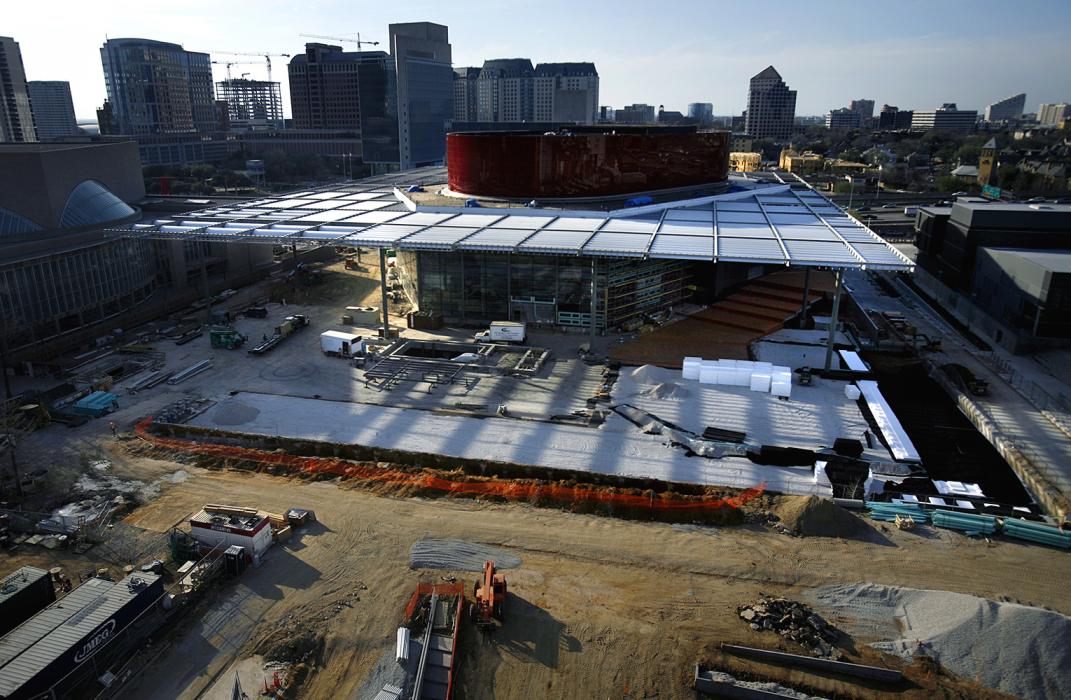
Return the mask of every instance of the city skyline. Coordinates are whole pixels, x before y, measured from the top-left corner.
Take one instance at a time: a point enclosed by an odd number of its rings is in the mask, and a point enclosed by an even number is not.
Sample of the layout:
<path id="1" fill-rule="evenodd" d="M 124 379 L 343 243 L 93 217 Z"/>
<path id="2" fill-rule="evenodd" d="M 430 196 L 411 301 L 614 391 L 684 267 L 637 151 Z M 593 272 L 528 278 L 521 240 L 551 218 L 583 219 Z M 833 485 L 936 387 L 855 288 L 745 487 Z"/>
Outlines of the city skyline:
<path id="1" fill-rule="evenodd" d="M 799 94 L 798 115 L 821 115 L 861 95 L 904 108 L 932 109 L 947 101 L 977 110 L 1012 93 L 1027 92 L 1027 112 L 1043 102 L 1061 102 L 1071 98 L 1071 74 L 1051 69 L 1071 61 L 1071 50 L 1059 29 L 1071 23 L 1071 8 L 1056 2 L 1029 1 L 1009 8 L 993 3 L 946 2 L 936 7 L 920 2 L 870 8 L 830 1 L 828 13 L 781 3 L 745 8 L 687 2 L 661 9 L 657 15 L 644 16 L 645 6 L 635 3 L 614 14 L 557 2 L 523 5 L 505 14 L 486 1 L 465 3 L 470 12 L 445 13 L 441 4 L 426 2 L 363 8 L 358 25 L 351 5 L 332 0 L 296 6 L 276 0 L 220 4 L 197 0 L 183 4 L 184 11 L 162 10 L 148 14 L 131 0 L 108 0 L 106 11 L 82 16 L 75 2 L 57 0 L 6 8 L 4 32 L 21 44 L 28 80 L 69 80 L 79 120 L 90 119 L 106 97 L 98 50 L 106 38 L 136 37 L 178 43 L 188 50 L 212 53 L 213 60 L 249 62 L 239 70 L 258 80 L 266 77 L 263 62 L 251 57 L 228 57 L 223 51 L 297 54 L 308 40 L 299 33 L 354 35 L 381 42 L 374 49 L 388 50 L 388 23 L 427 20 L 450 26 L 454 67 L 476 65 L 493 58 L 534 57 L 540 61 L 592 61 L 601 75 L 600 102 L 614 107 L 641 102 L 684 112 L 689 102 L 713 102 L 715 115 L 739 114 L 746 106 L 748 79 L 771 63 Z M 288 117 L 286 58 L 275 58 L 273 78 L 281 82 Z M 79 12 L 78 22 L 49 24 L 41 18 Z M 213 66 L 214 80 L 223 80 L 227 68 L 221 63 Z"/>

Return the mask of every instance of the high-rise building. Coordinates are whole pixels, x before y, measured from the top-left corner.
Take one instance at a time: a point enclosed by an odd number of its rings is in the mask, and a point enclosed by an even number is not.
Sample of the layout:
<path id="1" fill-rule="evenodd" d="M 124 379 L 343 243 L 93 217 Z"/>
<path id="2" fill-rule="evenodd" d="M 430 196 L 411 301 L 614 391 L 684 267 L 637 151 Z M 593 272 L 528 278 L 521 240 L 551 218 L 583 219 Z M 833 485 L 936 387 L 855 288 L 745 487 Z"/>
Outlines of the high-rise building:
<path id="1" fill-rule="evenodd" d="M 687 117 L 694 120 L 700 125 L 707 126 L 713 124 L 713 107 L 712 103 L 689 103 L 687 107 Z"/>
<path id="2" fill-rule="evenodd" d="M 794 122 L 796 98 L 796 91 L 790 89 L 773 66 L 769 66 L 751 79 L 750 84 L 745 129 L 747 133 L 757 138 L 787 139 L 791 137 Z"/>
<path id="3" fill-rule="evenodd" d="M 187 51 L 177 44 L 134 38 L 108 39 L 100 50 L 108 98 L 112 109 L 114 124 L 120 134 L 137 135 L 190 133 L 195 132 L 208 133 L 216 130 L 218 122 L 213 92 L 213 81 L 210 54 Z"/>
<path id="4" fill-rule="evenodd" d="M 283 117 L 280 83 L 240 78 L 221 81 L 216 83 L 216 99 L 225 102 L 229 125 L 233 128 L 251 128 L 255 126 L 268 127 L 282 127 Z"/>
<path id="5" fill-rule="evenodd" d="M 652 124 L 656 122 L 655 106 L 639 103 L 626 106 L 616 110 L 615 121 L 622 124 Z"/>
<path id="6" fill-rule="evenodd" d="M 481 68 L 473 67 L 459 67 L 454 69 L 454 121 L 471 122 L 477 120 L 477 106 L 478 102 L 477 83 Z"/>
<path id="7" fill-rule="evenodd" d="M 611 123 L 615 121 L 616 110 L 613 107 L 604 105 L 599 107 L 599 117 L 598 121 L 601 123 Z"/>
<path id="8" fill-rule="evenodd" d="M 910 127 L 911 131 L 938 131 L 971 132 L 975 130 L 977 123 L 977 110 L 958 110 L 956 103 L 944 103 L 941 108 L 934 110 L 914 110 Z"/>
<path id="9" fill-rule="evenodd" d="M 533 120 L 539 122 L 571 122 L 590 124 L 598 120 L 599 76 L 593 62 L 572 62 L 567 63 L 542 63 L 535 67 L 533 78 Z"/>
<path id="10" fill-rule="evenodd" d="M 848 109 L 859 114 L 861 122 L 863 125 L 869 120 L 873 119 L 875 102 L 870 99 L 857 99 L 851 101 Z"/>
<path id="11" fill-rule="evenodd" d="M 78 134 L 78 129 L 69 82 L 63 81 L 28 81 L 28 90 L 36 133 L 39 141 L 48 141 Z"/>
<path id="12" fill-rule="evenodd" d="M 119 134 L 117 125 L 115 124 L 114 113 L 112 109 L 111 103 L 105 98 L 103 105 L 96 110 L 99 135 L 115 135 Z"/>
<path id="13" fill-rule="evenodd" d="M 909 110 L 900 110 L 898 107 L 886 104 L 882 108 L 879 117 L 879 129 L 899 130 L 910 129 L 913 111 Z"/>
<path id="14" fill-rule="evenodd" d="M 1071 116 L 1071 109 L 1067 103 L 1041 103 L 1039 107 L 1037 118 L 1038 123 L 1042 125 L 1058 125 L 1064 120 Z"/>
<path id="15" fill-rule="evenodd" d="M 454 117 L 454 92 L 451 47 L 446 26 L 427 22 L 389 24 L 389 39 L 396 78 L 400 168 L 405 169 L 444 162 L 446 147 L 446 123 Z"/>
<path id="16" fill-rule="evenodd" d="M 1021 93 L 1009 97 L 991 104 L 986 107 L 984 114 L 985 121 L 990 122 L 995 122 L 1006 121 L 1021 118 L 1025 105 L 1026 93 Z"/>
<path id="17" fill-rule="evenodd" d="M 834 130 L 843 129 L 859 129 L 862 123 L 862 118 L 859 112 L 850 108 L 840 108 L 831 111 L 826 115 L 825 124 L 826 128 Z"/>
<path id="18" fill-rule="evenodd" d="M 399 160 L 399 138 L 395 63 L 391 55 L 381 51 L 359 52 L 344 52 L 340 46 L 309 43 L 304 53 L 295 55 L 288 65 L 291 99 L 291 110 L 295 128 L 349 132 L 360 139 L 361 147 L 360 158 L 366 163 L 398 164 Z"/>
<path id="19" fill-rule="evenodd" d="M 0 142 L 33 142 L 37 140 L 19 44 L 9 37 L 0 36 Z"/>
<path id="20" fill-rule="evenodd" d="M 593 62 L 550 63 L 539 64 L 534 67 L 529 58 L 486 60 L 477 77 L 477 120 L 489 122 L 568 122 L 590 124 L 600 120 L 599 95 L 599 77 Z"/>
<path id="21" fill-rule="evenodd" d="M 532 79 L 535 71 L 530 59 L 513 58 L 488 60 L 483 63 L 478 80 L 478 103 L 477 107 L 478 121 L 491 122 L 518 122 L 531 120 L 533 112 L 534 87 Z"/>
<path id="22" fill-rule="evenodd" d="M 304 53 L 293 56 L 288 65 L 292 119 L 296 129 L 349 129 L 356 130 L 360 128 L 359 68 L 362 61 L 385 57 L 385 52 L 344 52 L 341 46 L 307 42 Z"/>

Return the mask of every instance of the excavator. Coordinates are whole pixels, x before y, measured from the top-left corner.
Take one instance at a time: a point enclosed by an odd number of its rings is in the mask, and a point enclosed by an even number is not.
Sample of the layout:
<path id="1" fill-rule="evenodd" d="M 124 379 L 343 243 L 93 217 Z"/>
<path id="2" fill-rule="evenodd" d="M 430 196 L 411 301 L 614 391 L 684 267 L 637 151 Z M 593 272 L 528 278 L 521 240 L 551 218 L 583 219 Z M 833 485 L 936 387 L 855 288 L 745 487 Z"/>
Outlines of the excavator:
<path id="1" fill-rule="evenodd" d="M 475 601 L 470 610 L 473 622 L 480 631 L 491 631 L 495 626 L 495 621 L 504 622 L 504 608 L 507 597 L 507 584 L 504 574 L 497 573 L 494 561 L 485 561 L 484 571 L 482 579 L 474 582 L 473 593 Z"/>

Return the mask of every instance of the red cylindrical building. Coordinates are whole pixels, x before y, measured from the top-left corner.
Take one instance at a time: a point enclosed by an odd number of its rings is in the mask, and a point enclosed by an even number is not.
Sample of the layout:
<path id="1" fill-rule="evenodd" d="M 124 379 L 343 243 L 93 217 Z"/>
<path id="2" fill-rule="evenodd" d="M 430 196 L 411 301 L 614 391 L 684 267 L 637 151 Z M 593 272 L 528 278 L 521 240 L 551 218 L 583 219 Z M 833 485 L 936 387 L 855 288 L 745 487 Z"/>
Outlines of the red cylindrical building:
<path id="1" fill-rule="evenodd" d="M 729 168 L 729 133 L 724 131 L 699 133 L 657 128 L 595 130 L 589 128 L 551 133 L 519 132 L 456 132 L 447 135 L 448 186 L 454 192 L 479 196 L 525 199 L 532 198 L 596 198 L 717 183 L 727 179 Z"/>

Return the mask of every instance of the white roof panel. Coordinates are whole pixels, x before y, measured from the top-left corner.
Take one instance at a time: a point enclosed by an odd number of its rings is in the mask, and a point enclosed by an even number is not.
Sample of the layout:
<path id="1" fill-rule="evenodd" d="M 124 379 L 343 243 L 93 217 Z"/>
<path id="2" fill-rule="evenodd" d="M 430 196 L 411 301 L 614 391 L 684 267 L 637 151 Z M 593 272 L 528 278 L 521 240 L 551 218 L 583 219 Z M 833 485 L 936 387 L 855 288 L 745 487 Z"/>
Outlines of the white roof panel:
<path id="1" fill-rule="evenodd" d="M 711 260 L 713 256 L 713 237 L 703 236 L 667 235 L 657 234 L 650 248 L 649 256 L 653 258 L 668 258 L 706 260 Z"/>
<path id="2" fill-rule="evenodd" d="M 825 226 L 797 225 L 788 224 L 790 225 L 777 225 L 777 231 L 783 239 L 801 240 L 810 241 L 838 241 L 836 234 Z"/>
<path id="3" fill-rule="evenodd" d="M 392 200 L 381 200 L 374 200 L 353 202 L 345 203 L 345 200 L 340 200 L 341 208 L 348 210 L 363 211 L 372 211 L 384 208 L 396 203 Z"/>
<path id="4" fill-rule="evenodd" d="M 592 232 L 596 230 L 606 219 L 604 217 L 596 218 L 570 217 L 564 216 L 556 219 L 545 227 L 548 230 L 558 230 Z"/>
<path id="5" fill-rule="evenodd" d="M 587 253 L 601 252 L 610 255 L 620 255 L 642 257 L 646 252 L 651 240 L 651 235 L 638 233 L 627 233 L 607 232 L 599 230 L 588 242 L 582 250 Z"/>
<path id="6" fill-rule="evenodd" d="M 491 225 L 502 217 L 498 214 L 475 214 L 467 213 L 457 215 L 442 221 L 442 225 L 447 226 L 452 226 L 477 228 L 482 228 Z"/>
<path id="7" fill-rule="evenodd" d="M 393 224 L 406 225 L 429 226 L 441 223 L 452 216 L 451 214 L 427 213 L 410 213 L 395 220 Z"/>
<path id="8" fill-rule="evenodd" d="M 525 239 L 533 235 L 533 230 L 487 228 L 471 235 L 457 244 L 457 249 L 470 250 L 481 250 L 505 252 L 510 251 Z"/>
<path id="9" fill-rule="evenodd" d="M 358 201 L 373 200 L 378 198 L 389 197 L 393 199 L 393 194 L 388 192 L 367 191 L 342 195 L 341 199 Z"/>
<path id="10" fill-rule="evenodd" d="M 547 216 L 511 214 L 499 220 L 490 226 L 497 228 L 524 229 L 533 230 L 541 228 L 545 225 L 552 221 L 555 217 Z"/>
<path id="11" fill-rule="evenodd" d="M 665 221 L 689 221 L 712 222 L 714 217 L 714 210 L 706 209 L 673 209 L 667 211 L 665 215 Z"/>
<path id="12" fill-rule="evenodd" d="M 359 243 L 363 242 L 374 243 L 394 243 L 402 238 L 418 231 L 422 227 L 416 226 L 401 226 L 390 224 L 384 224 L 369 228 L 348 237 L 347 240 Z"/>
<path id="13" fill-rule="evenodd" d="M 355 224 L 362 224 L 368 226 L 383 223 L 394 220 L 404 215 L 403 212 L 387 211 L 374 211 L 370 212 L 365 212 L 345 219 L 344 223 Z"/>
<path id="14" fill-rule="evenodd" d="M 659 230 L 659 234 L 676 235 L 709 236 L 713 236 L 714 231 L 712 221 L 706 221 L 674 220 L 675 221 L 664 220 Z"/>
<path id="15" fill-rule="evenodd" d="M 765 222 L 761 223 L 728 223 L 719 221 L 717 229 L 719 239 L 726 237 L 753 238 L 762 238 L 771 239 L 775 237 L 772 230 Z"/>
<path id="16" fill-rule="evenodd" d="M 840 263 L 853 264 L 857 265 L 862 263 L 840 242 L 791 241 L 786 239 L 785 246 L 792 260 L 804 262 L 827 262 L 831 264 Z"/>
<path id="17" fill-rule="evenodd" d="M 600 229 L 600 232 L 629 233 L 634 233 L 653 234 L 658 226 L 658 220 L 642 219 L 619 219 L 611 219 Z"/>
<path id="18" fill-rule="evenodd" d="M 402 248 L 431 249 L 448 249 L 477 230 L 473 228 L 432 226 L 411 235 L 399 241 L 398 246 Z"/>
<path id="19" fill-rule="evenodd" d="M 324 222 L 322 223 L 336 222 L 353 216 L 353 211 L 337 210 L 338 209 L 318 212 L 301 217 L 294 220 L 301 222 Z"/>
<path id="20" fill-rule="evenodd" d="M 718 242 L 718 259 L 730 259 L 751 261 L 756 260 L 766 260 L 777 263 L 785 262 L 784 256 L 781 249 L 776 240 L 770 240 L 738 238 L 727 238 L 719 237 Z"/>
<path id="21" fill-rule="evenodd" d="M 761 223 L 765 224 L 767 221 L 765 215 L 758 211 L 754 212 L 732 211 L 722 211 L 720 208 L 717 212 L 717 221 L 719 225 L 724 222 L 729 223 Z"/>
<path id="22" fill-rule="evenodd" d="M 581 247 L 592 234 L 588 232 L 572 231 L 556 231 L 544 229 L 535 233 L 532 237 L 523 242 L 519 247 L 522 250 L 530 252 L 561 252 L 578 254 Z"/>

